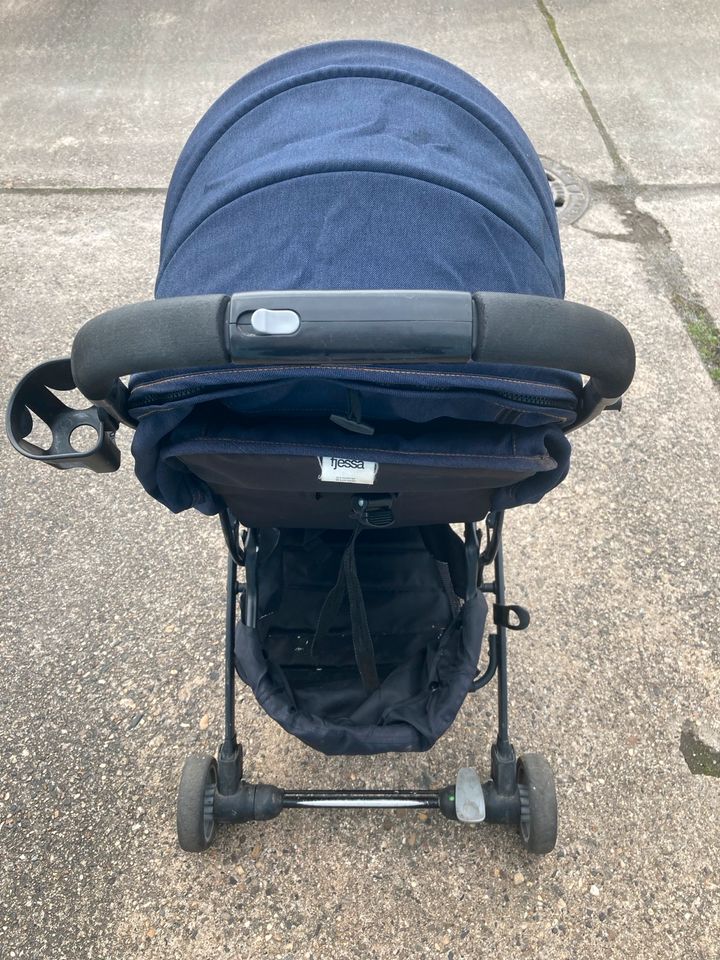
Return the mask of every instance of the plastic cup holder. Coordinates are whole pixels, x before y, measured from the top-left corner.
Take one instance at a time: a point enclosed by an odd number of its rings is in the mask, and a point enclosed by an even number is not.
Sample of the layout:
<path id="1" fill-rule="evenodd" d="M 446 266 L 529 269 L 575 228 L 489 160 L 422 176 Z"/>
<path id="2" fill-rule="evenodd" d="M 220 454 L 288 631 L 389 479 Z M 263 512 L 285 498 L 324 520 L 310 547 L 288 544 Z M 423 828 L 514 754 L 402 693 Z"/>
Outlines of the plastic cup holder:
<path id="1" fill-rule="evenodd" d="M 75 409 L 62 402 L 53 391 L 67 391 L 75 389 L 69 357 L 44 363 L 34 368 L 20 380 L 11 397 L 7 410 L 6 425 L 8 437 L 16 450 L 30 459 L 43 462 L 60 469 L 87 468 L 99 473 L 112 472 L 118 469 L 121 455 L 114 439 L 118 424 L 106 411 L 95 406 L 84 409 Z M 45 424 L 52 434 L 52 441 L 45 450 L 29 439 L 37 420 Z"/>

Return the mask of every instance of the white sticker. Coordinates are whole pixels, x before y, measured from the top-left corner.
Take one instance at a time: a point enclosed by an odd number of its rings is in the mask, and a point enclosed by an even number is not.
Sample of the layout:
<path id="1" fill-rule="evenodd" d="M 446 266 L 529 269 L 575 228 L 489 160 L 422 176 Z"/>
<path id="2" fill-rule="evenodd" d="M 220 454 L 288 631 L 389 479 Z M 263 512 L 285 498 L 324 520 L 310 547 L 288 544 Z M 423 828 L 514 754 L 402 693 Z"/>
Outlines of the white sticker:
<path id="1" fill-rule="evenodd" d="M 378 463 L 355 458 L 354 457 L 319 457 L 321 472 L 319 477 L 320 481 L 351 483 L 355 484 L 370 485 L 374 483 L 378 468 Z"/>

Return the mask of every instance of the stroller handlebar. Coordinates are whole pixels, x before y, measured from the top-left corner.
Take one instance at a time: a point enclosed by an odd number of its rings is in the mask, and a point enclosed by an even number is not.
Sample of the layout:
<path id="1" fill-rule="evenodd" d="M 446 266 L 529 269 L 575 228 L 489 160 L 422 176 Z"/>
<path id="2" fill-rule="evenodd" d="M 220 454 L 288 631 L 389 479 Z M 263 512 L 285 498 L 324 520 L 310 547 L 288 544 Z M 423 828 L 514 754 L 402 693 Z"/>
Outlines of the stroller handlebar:
<path id="1" fill-rule="evenodd" d="M 87 321 L 75 336 L 71 353 L 72 376 L 76 386 L 87 399 L 104 408 L 121 421 L 133 425 L 127 414 L 127 389 L 119 378 L 128 375 L 160 370 L 187 367 L 218 366 L 230 362 L 223 333 L 229 296 L 207 295 L 162 299 L 126 305 L 110 310 Z"/>
<path id="2" fill-rule="evenodd" d="M 88 321 L 76 335 L 72 350 L 72 374 L 78 389 L 89 399 L 108 408 L 123 390 L 118 377 L 157 370 L 235 364 L 303 364 L 456 363 L 470 360 L 564 369 L 591 377 L 584 391 L 594 407 L 606 407 L 620 398 L 632 381 L 635 364 L 634 344 L 623 324 L 604 312 L 572 302 L 524 294 L 398 291 L 277 291 L 168 298 L 115 308 Z"/>
<path id="3" fill-rule="evenodd" d="M 472 357 L 477 360 L 561 369 L 589 376 L 597 395 L 611 402 L 618 400 L 630 386 L 635 372 L 635 352 L 633 340 L 622 323 L 610 315 L 582 304 L 538 296 L 497 293 L 476 293 L 473 298 L 476 307 L 477 343 Z"/>
<path id="4" fill-rule="evenodd" d="M 34 368 L 18 383 L 7 410 L 7 432 L 19 452 L 63 469 L 84 465 L 98 471 L 118 469 L 119 455 L 112 439 L 118 423 L 137 424 L 128 410 L 129 391 L 120 377 L 161 370 L 223 366 L 229 364 L 383 364 L 462 363 L 470 360 L 562 369 L 588 376 L 572 430 L 616 404 L 633 379 L 635 361 L 634 344 L 625 327 L 611 316 L 586 306 L 550 298 L 518 294 L 396 290 L 392 291 L 273 291 L 160 299 L 116 308 L 89 320 L 75 336 L 70 359 L 51 361 Z M 94 404 L 87 412 L 68 409 L 51 391 L 76 388 Z M 32 412 L 50 427 L 54 443 L 44 451 L 27 439 L 32 429 Z M 81 453 L 72 446 L 71 433 L 81 426 L 92 426 L 99 438 L 91 452 Z"/>

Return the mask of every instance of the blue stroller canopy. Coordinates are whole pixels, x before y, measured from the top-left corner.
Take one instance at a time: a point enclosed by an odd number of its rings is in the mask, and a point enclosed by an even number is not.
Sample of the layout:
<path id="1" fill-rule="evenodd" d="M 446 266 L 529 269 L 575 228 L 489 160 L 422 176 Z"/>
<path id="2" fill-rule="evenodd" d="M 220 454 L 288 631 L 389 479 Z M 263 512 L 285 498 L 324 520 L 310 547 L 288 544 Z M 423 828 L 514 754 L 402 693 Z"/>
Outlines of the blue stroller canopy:
<path id="1" fill-rule="evenodd" d="M 410 47 L 380 42 L 341 41 L 302 48 L 272 59 L 237 82 L 212 106 L 194 130 L 179 160 L 169 188 L 163 224 L 161 256 L 156 291 L 158 297 L 257 289 L 443 289 L 501 291 L 563 297 L 564 279 L 555 212 L 545 173 L 530 142 L 508 110 L 479 82 L 445 61 Z"/>

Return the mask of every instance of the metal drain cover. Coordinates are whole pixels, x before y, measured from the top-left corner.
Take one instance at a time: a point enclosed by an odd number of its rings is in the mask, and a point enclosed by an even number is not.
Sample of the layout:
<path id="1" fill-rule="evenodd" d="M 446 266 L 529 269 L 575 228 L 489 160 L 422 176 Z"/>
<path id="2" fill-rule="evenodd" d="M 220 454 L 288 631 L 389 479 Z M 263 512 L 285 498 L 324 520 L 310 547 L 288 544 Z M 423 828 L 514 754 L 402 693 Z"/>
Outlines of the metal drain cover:
<path id="1" fill-rule="evenodd" d="M 541 161 L 547 177 L 559 222 L 563 224 L 571 224 L 580 218 L 588 208 L 591 198 L 588 186 L 570 169 L 548 158 L 540 157 Z"/>

